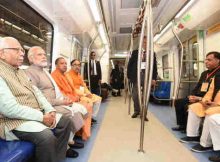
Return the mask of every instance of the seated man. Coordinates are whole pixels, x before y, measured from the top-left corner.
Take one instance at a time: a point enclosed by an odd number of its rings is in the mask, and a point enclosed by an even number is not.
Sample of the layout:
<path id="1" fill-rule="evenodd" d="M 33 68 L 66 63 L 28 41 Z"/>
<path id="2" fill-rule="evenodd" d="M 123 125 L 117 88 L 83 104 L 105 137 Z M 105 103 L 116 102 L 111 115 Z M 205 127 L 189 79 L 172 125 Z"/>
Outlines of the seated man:
<path id="1" fill-rule="evenodd" d="M 71 69 L 64 75 L 67 77 L 68 81 L 73 89 L 75 90 L 76 94 L 80 96 L 81 99 L 86 101 L 92 104 L 93 104 L 93 117 L 96 117 L 97 113 L 98 113 L 101 101 L 101 97 L 100 97 L 96 95 L 91 93 L 88 89 L 80 74 L 81 64 L 76 58 L 75 60 L 71 61 Z"/>
<path id="2" fill-rule="evenodd" d="M 39 46 L 35 46 L 31 48 L 30 48 L 28 52 L 28 57 L 30 65 L 31 64 L 29 68 L 26 71 L 26 73 L 31 80 L 34 85 L 38 87 L 47 99 L 51 104 L 57 111 L 59 113 L 65 114 L 65 115 L 70 117 L 72 122 L 72 132 L 70 136 L 69 144 L 72 148 L 76 147 L 78 148 L 82 148 L 83 144 L 73 142 L 73 134 L 74 134 L 82 128 L 84 124 L 82 116 L 87 114 L 87 112 L 86 108 L 82 105 L 75 103 L 73 105 L 73 101 L 67 98 L 64 98 L 60 92 L 55 82 L 47 71 L 44 69 L 47 65 L 47 60 L 45 51 L 40 47 Z M 80 114 L 80 112 L 81 108 L 82 110 Z M 72 104 L 72 108 L 70 107 Z"/>
<path id="3" fill-rule="evenodd" d="M 175 105 L 176 117 L 178 127 L 171 128 L 173 129 L 171 130 L 178 131 L 185 131 L 187 122 L 187 118 L 188 114 L 187 109 L 188 111 L 188 105 L 191 104 L 195 103 L 201 100 L 201 99 L 205 94 L 208 90 L 209 89 L 206 89 L 202 88 L 202 85 L 208 86 L 211 80 L 214 76 L 220 72 L 219 63 L 220 57 L 220 53 L 218 52 L 212 51 L 207 54 L 206 57 L 205 63 L 207 70 L 202 73 L 198 82 L 196 86 L 193 90 L 191 94 L 187 97 L 182 99 L 178 99 L 175 101 Z"/>
<path id="4" fill-rule="evenodd" d="M 210 86 L 209 90 L 204 97 L 201 103 L 196 103 L 191 105 L 189 111 L 189 115 L 188 124 L 190 124 L 191 124 L 189 131 L 192 134 L 188 134 L 189 136 L 181 139 L 182 142 L 193 142 L 199 140 L 198 138 L 199 134 L 197 133 L 198 131 L 201 120 L 202 119 L 198 116 L 205 116 L 202 133 L 200 140 L 200 144 L 193 146 L 191 150 L 197 152 L 205 152 L 211 150 L 212 150 L 212 146 L 215 151 L 219 151 L 220 149 L 220 139 L 219 141 L 220 131 L 220 93 L 219 88 L 214 98 L 213 102 L 211 101 L 212 97 L 213 94 L 215 90 L 214 85 L 214 78 Z M 208 158 L 211 160 L 209 161 L 220 162 L 220 156 L 212 156 Z"/>
<path id="5" fill-rule="evenodd" d="M 64 58 L 60 57 L 58 58 L 57 58 L 55 62 L 56 68 L 51 74 L 51 75 L 59 88 L 59 89 L 63 95 L 69 98 L 73 101 L 77 101 L 80 100 L 79 96 L 76 95 L 69 84 L 64 74 L 66 72 L 67 68 L 67 64 Z M 85 119 L 85 123 L 82 130 L 82 138 L 83 140 L 87 140 L 90 137 L 91 133 L 91 119 L 92 109 L 91 105 L 88 104 L 84 102 L 79 102 L 82 104 L 87 108 L 88 113 L 89 113 L 87 118 Z"/>
<path id="6" fill-rule="evenodd" d="M 1 116 L 0 121 L 0 137 L 7 140 L 12 140 L 17 139 L 29 141 L 35 144 L 36 147 L 35 152 L 35 162 L 54 162 L 59 161 L 64 159 L 66 154 L 67 145 L 71 128 L 70 119 L 57 113 L 55 109 L 49 104 L 45 98 L 37 88 L 31 84 L 23 70 L 19 69 L 19 66 L 22 65 L 24 57 L 24 50 L 16 39 L 11 37 L 5 37 L 0 40 L 0 111 Z M 72 153 L 71 148 L 67 152 L 67 156 L 71 157 Z M 56 128 L 54 132 L 51 131 L 52 128 Z"/>
<path id="7" fill-rule="evenodd" d="M 220 88 L 219 84 L 220 80 L 220 76 L 216 75 L 212 80 L 209 90 L 203 98 L 201 102 L 194 103 L 189 106 L 189 110 L 187 128 L 187 137 L 184 137 L 179 141 L 184 142 L 199 142 L 199 137 L 200 139 L 201 145 L 196 146 L 191 149 L 194 151 L 200 152 L 204 151 L 210 148 L 204 143 L 208 143 L 207 142 L 209 130 L 208 131 L 206 121 L 207 115 L 212 115 L 218 113 L 220 113 L 220 106 L 219 108 L 220 100 Z M 199 131 L 200 125 L 203 119 L 204 116 L 205 118 L 205 123 L 203 129 L 201 139 L 200 136 Z"/>

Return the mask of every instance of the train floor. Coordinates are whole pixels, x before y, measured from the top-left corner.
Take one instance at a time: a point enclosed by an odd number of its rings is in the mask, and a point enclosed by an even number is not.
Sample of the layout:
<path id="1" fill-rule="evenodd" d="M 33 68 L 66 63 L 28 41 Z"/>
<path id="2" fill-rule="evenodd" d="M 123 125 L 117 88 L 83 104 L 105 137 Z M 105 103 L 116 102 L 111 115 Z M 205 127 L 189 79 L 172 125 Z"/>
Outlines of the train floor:
<path id="1" fill-rule="evenodd" d="M 216 154 L 216 152 L 202 153 L 195 153 L 189 150 L 194 144 L 184 144 L 179 142 L 178 139 L 186 135 L 179 132 L 172 132 L 171 127 L 175 126 L 175 112 L 170 106 L 153 104 L 149 104 L 149 112 L 148 114 L 149 122 L 145 122 L 145 128 L 143 149 L 144 153 L 138 151 L 140 138 L 140 118 L 132 119 L 128 114 L 128 103 L 125 105 L 123 97 L 109 97 L 106 101 L 102 103 L 97 119 L 98 123 L 92 126 L 92 135 L 88 141 L 84 142 L 85 148 L 76 150 L 79 154 L 79 157 L 75 159 L 66 158 L 65 162 L 73 162 L 71 161 L 80 162 L 125 162 L 123 161 L 132 162 L 136 161 L 139 162 L 186 162 L 208 162 L 208 156 Z"/>

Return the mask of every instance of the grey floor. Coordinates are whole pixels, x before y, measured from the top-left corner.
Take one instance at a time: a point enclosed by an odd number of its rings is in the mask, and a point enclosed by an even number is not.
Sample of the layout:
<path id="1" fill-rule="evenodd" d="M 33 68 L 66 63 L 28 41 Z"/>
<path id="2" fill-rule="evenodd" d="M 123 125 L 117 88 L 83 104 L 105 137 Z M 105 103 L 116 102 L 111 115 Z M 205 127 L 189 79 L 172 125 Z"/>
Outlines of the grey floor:
<path id="1" fill-rule="evenodd" d="M 171 133 L 175 135 L 178 139 L 185 136 L 185 134 L 179 132 L 175 132 L 170 129 L 175 126 L 176 126 L 176 121 L 174 108 L 173 110 L 169 105 L 165 105 L 150 103 L 149 107 L 149 111 L 155 115 L 160 121 L 170 132 Z M 71 161 L 80 162 L 87 162 L 88 160 L 96 138 L 97 134 L 102 123 L 103 118 L 106 110 L 108 106 L 108 100 L 106 100 L 106 101 L 102 103 L 99 113 L 97 117 L 97 124 L 95 124 L 92 128 L 92 135 L 88 141 L 84 142 L 85 146 L 83 149 L 81 149 L 75 150 L 79 153 L 79 157 L 75 158 L 77 159 L 72 159 L 68 158 L 64 161 L 67 162 L 73 162 Z M 217 153 L 213 151 L 213 152 L 202 153 L 198 153 L 192 152 L 193 155 L 197 158 L 199 162 L 209 162 L 208 157 L 212 155 L 216 155 Z M 186 148 L 190 149 L 194 144 L 183 144 Z M 124 101 L 124 98 L 121 99 Z M 112 97 L 109 98 L 113 99 Z"/>
<path id="2" fill-rule="evenodd" d="M 161 122 L 167 129 L 179 139 L 180 138 L 186 136 L 186 134 L 184 133 L 179 132 L 175 131 L 172 131 L 171 128 L 176 126 L 176 119 L 175 110 L 169 106 L 167 105 L 158 104 L 150 103 L 150 107 L 149 108 L 150 112 L 154 114 Z M 216 152 L 212 151 L 213 152 L 200 153 L 192 152 L 195 157 L 197 158 L 199 162 L 209 162 L 208 158 L 209 156 L 218 154 L 220 152 Z M 195 145 L 196 144 L 186 144 L 184 143 L 182 144 L 190 150 L 191 147 Z"/>
<path id="3" fill-rule="evenodd" d="M 80 155 L 76 158 L 75 159 L 69 158 L 66 159 L 65 162 L 87 162 L 89 158 L 90 154 L 91 151 L 93 146 L 98 132 L 102 122 L 107 106 L 108 101 L 107 100 L 104 102 L 102 102 L 99 112 L 96 118 L 97 122 L 97 123 L 92 126 L 92 129 L 91 136 L 88 141 L 86 141 L 84 142 L 82 140 L 78 139 L 79 142 L 82 142 L 84 143 L 84 147 L 83 149 L 75 149 L 79 154 Z"/>

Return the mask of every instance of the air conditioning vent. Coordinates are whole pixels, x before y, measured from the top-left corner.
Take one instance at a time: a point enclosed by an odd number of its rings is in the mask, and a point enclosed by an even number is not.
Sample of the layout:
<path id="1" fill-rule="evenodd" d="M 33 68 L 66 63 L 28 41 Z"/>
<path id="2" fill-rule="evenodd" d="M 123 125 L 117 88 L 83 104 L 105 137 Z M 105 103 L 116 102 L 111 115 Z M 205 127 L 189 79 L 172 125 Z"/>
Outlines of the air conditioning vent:
<path id="1" fill-rule="evenodd" d="M 132 28 L 130 27 L 121 27 L 120 30 L 121 35 L 122 34 L 127 33 L 131 33 L 132 32 Z"/>

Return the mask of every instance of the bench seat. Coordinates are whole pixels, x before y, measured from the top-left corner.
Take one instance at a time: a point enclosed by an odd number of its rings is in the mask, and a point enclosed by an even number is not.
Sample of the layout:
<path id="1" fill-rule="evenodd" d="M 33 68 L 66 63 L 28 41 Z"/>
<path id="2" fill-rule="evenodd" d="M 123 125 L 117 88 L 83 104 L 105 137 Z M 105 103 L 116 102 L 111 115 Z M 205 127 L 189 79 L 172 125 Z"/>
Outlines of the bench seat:
<path id="1" fill-rule="evenodd" d="M 32 142 L 20 141 L 6 141 L 2 139 L 0 139 L 0 161 L 3 162 L 25 162 L 29 159 L 34 155 L 34 144 L 30 143 Z"/>

